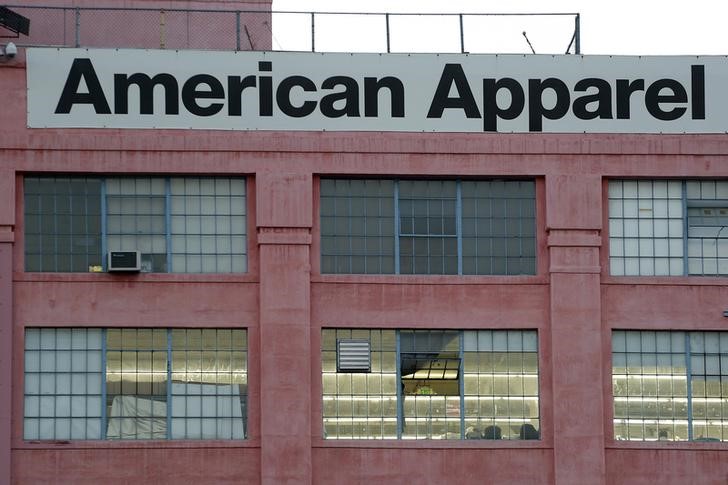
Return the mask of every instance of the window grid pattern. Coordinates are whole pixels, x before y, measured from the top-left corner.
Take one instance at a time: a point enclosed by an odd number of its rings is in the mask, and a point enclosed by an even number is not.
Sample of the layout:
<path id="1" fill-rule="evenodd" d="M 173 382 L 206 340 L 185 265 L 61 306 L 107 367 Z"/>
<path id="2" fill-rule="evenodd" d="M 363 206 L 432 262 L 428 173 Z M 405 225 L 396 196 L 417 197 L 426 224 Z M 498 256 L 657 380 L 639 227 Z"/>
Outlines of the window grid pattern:
<path id="1" fill-rule="evenodd" d="M 614 432 L 616 440 L 687 440 L 689 435 L 688 426 L 688 387 L 685 336 L 685 332 L 649 331 L 613 331 L 612 338 L 613 360 Z"/>
<path id="2" fill-rule="evenodd" d="M 31 440 L 100 439 L 102 427 L 102 385 L 103 375 L 102 352 L 102 332 L 98 329 L 42 329 L 35 328 L 25 330 L 25 354 L 24 439 Z"/>
<path id="3" fill-rule="evenodd" d="M 688 233 L 687 244 L 687 254 L 688 274 L 695 275 L 728 275 L 728 181 L 705 180 L 707 181 L 687 181 L 686 186 Z"/>
<path id="4" fill-rule="evenodd" d="M 500 274 L 534 274 L 536 266 L 535 253 L 535 183 L 531 181 L 462 181 L 462 220 L 463 274 L 493 275 Z"/>
<path id="5" fill-rule="evenodd" d="M 400 366 L 399 370 L 402 381 L 402 403 L 401 438 L 406 439 L 460 439 L 462 435 L 460 373 L 460 338 L 461 332 L 452 330 L 401 330 L 399 334 L 400 348 Z M 432 374 L 433 368 L 441 370 L 443 378 L 435 380 L 426 378 Z M 457 361 L 456 372 L 451 371 L 453 361 Z"/>
<path id="6" fill-rule="evenodd" d="M 63 177 L 30 177 L 25 179 L 26 271 L 102 271 L 106 264 L 103 251 L 140 251 L 142 272 L 213 273 L 247 272 L 246 213 L 245 178 L 183 178 L 137 177 L 82 179 Z"/>
<path id="7" fill-rule="evenodd" d="M 25 213 L 24 217 L 25 231 L 25 265 L 27 271 L 88 272 L 90 267 L 102 265 L 101 238 L 101 183 L 99 179 L 70 177 L 26 177 L 25 182 Z"/>
<path id="8" fill-rule="evenodd" d="M 30 329 L 26 330 L 24 438 L 29 440 L 110 439 L 244 439 L 247 405 L 247 332 L 237 329 Z"/>
<path id="9" fill-rule="evenodd" d="M 614 276 L 669 276 L 692 275 L 717 276 L 728 275 L 728 181 L 704 180 L 610 180 L 609 186 L 610 273 Z"/>
<path id="10" fill-rule="evenodd" d="M 328 439 L 397 439 L 397 398 L 396 343 L 395 330 L 325 329 L 322 332 L 322 369 L 324 437 Z M 371 355 L 371 372 L 365 373 L 337 372 L 336 362 L 337 354 L 337 341 L 352 338 L 362 338 L 370 341 Z"/>
<path id="11" fill-rule="evenodd" d="M 142 256 L 142 267 L 144 271 L 167 272 L 166 202 L 165 178 L 110 178 L 105 181 L 107 222 L 107 245 L 110 251 L 140 251 Z"/>
<path id="12" fill-rule="evenodd" d="M 246 272 L 246 225 L 245 180 L 224 178 L 172 178 L 170 184 L 171 212 L 171 231 L 172 272 L 200 273 Z"/>
<path id="13" fill-rule="evenodd" d="M 728 332 L 613 331 L 613 344 L 614 433 L 617 440 L 728 441 Z"/>
<path id="14" fill-rule="evenodd" d="M 166 329 L 110 329 L 106 331 L 107 354 L 106 371 L 106 405 L 109 410 L 106 439 L 167 439 L 167 370 L 168 350 Z"/>
<path id="15" fill-rule="evenodd" d="M 538 347 L 536 331 L 490 331 L 464 331 L 464 398 L 466 437 L 473 438 L 496 439 L 497 435 L 504 439 L 538 439 L 540 426 L 539 413 L 538 380 Z"/>
<path id="16" fill-rule="evenodd" d="M 456 218 L 457 186 L 455 181 L 412 181 L 404 180 L 399 182 L 399 224 L 400 274 L 458 274 L 458 260 Z"/>
<path id="17" fill-rule="evenodd" d="M 357 273 L 386 274 L 395 272 L 394 225 L 394 180 L 365 180 L 321 179 L 321 242 L 322 250 L 321 269 L 322 273 Z"/>
<path id="18" fill-rule="evenodd" d="M 173 439 L 243 439 L 246 421 L 247 396 L 247 351 L 247 337 L 245 332 L 238 330 L 193 330 L 173 329 L 171 333 L 172 360 L 171 391 L 171 434 Z"/>
<path id="19" fill-rule="evenodd" d="M 325 439 L 539 439 L 538 363 L 537 332 L 532 330 L 490 331 L 338 329 L 323 329 L 322 336 L 323 429 Z M 345 373 L 336 371 L 336 347 L 338 339 L 370 339 L 372 354 L 372 373 Z M 453 361 L 461 361 L 462 365 L 451 367 Z"/>
<path id="20" fill-rule="evenodd" d="M 321 179 L 321 273 L 384 274 L 449 274 L 506 275 L 536 274 L 535 207 L 535 181 L 492 180 L 482 181 L 370 180 Z"/>
<path id="21" fill-rule="evenodd" d="M 646 275 L 669 276 L 684 274 L 683 263 L 683 220 L 684 216 L 682 182 L 673 180 L 610 180 L 609 187 L 610 272 L 613 275 Z"/>

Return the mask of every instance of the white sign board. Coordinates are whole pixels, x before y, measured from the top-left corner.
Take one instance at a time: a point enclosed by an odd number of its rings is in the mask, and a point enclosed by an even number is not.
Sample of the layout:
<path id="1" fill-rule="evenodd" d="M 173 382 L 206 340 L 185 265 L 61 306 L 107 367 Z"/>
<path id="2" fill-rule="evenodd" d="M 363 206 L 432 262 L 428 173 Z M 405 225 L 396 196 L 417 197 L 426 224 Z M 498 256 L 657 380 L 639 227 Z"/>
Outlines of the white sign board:
<path id="1" fill-rule="evenodd" d="M 667 57 L 427 54 L 371 54 L 80 49 L 30 48 L 27 56 L 28 126 L 32 128 L 112 128 L 252 130 L 459 132 L 648 133 L 728 133 L 728 57 Z"/>

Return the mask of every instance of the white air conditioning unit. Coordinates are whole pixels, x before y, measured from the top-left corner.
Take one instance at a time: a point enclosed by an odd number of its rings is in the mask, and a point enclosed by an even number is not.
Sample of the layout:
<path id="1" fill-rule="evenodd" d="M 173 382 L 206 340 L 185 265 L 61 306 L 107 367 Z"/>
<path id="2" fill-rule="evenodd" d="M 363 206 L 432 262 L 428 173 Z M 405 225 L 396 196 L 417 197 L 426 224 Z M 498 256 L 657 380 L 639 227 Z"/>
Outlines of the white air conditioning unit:
<path id="1" fill-rule="evenodd" d="M 110 251 L 108 254 L 107 268 L 109 272 L 137 272 L 141 271 L 141 256 L 139 251 Z"/>

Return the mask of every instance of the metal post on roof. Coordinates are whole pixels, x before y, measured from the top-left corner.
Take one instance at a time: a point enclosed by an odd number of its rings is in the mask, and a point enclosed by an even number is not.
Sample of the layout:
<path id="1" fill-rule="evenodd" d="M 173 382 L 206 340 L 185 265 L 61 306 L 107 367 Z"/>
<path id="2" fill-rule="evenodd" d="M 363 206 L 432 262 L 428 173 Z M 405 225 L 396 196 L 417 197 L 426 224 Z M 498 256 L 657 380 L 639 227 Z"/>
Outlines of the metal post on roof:
<path id="1" fill-rule="evenodd" d="M 315 12 L 311 12 L 311 51 L 315 53 Z"/>
<path id="2" fill-rule="evenodd" d="M 464 37 L 463 18 L 463 14 L 459 14 L 460 35 L 461 53 L 465 53 Z"/>
<path id="3" fill-rule="evenodd" d="M 385 13 L 386 33 L 386 45 L 387 53 L 390 53 L 390 30 L 389 13 Z"/>
<path id="4" fill-rule="evenodd" d="M 75 13 L 75 46 L 76 48 L 80 47 L 80 8 L 76 6 Z"/>
<path id="5" fill-rule="evenodd" d="M 579 55 L 581 54 L 580 43 L 580 15 L 578 12 L 575 17 L 575 54 Z"/>
<path id="6" fill-rule="evenodd" d="M 240 51 L 241 49 L 241 36 L 240 11 L 236 11 L 236 51 Z"/>

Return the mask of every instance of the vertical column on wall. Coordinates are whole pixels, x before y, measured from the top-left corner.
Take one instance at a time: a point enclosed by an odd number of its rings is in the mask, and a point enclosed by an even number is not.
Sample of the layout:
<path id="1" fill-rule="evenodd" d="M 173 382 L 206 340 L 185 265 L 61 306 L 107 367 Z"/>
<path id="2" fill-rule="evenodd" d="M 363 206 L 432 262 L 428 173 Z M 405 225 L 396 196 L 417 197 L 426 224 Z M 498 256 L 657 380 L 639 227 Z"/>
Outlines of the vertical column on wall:
<path id="1" fill-rule="evenodd" d="M 582 484 L 587 476 L 590 484 L 605 484 L 603 371 L 601 323 L 599 250 L 601 243 L 600 233 L 602 225 L 601 177 L 593 175 L 553 175 L 546 177 L 546 220 L 548 236 L 550 283 L 550 320 L 552 351 L 553 416 L 555 479 L 556 484 Z"/>
<path id="2" fill-rule="evenodd" d="M 15 183 L 15 175 L 13 171 L 7 170 L 0 170 L 0 484 L 9 484 L 11 480 L 11 427 L 12 417 L 11 413 L 12 393 L 12 340 L 13 317 L 12 282 L 13 262 L 12 251 L 14 239 Z"/>
<path id="3" fill-rule="evenodd" d="M 312 217 L 312 178 L 310 174 L 299 174 L 266 172 L 256 174 L 256 202 L 260 264 L 260 336 L 261 484 L 310 484 L 312 467 L 311 444 L 311 408 L 310 399 L 311 377 L 310 318 L 310 253 Z"/>

